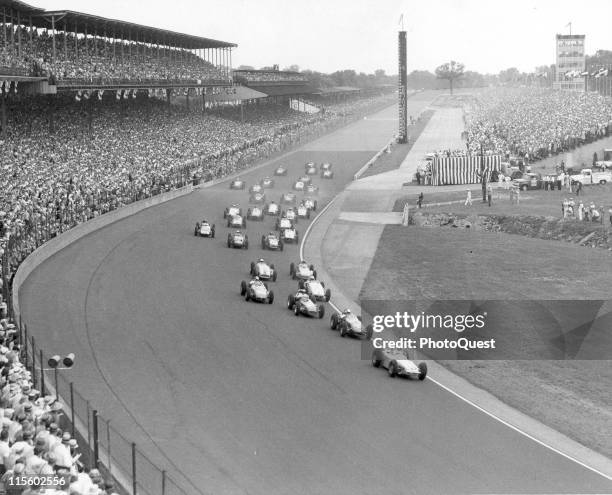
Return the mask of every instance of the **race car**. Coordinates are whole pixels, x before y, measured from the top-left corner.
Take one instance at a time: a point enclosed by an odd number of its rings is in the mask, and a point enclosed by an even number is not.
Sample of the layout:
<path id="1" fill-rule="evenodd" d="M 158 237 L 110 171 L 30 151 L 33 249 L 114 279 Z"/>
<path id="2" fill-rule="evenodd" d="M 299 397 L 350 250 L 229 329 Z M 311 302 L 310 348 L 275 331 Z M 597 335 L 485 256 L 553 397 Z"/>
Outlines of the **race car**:
<path id="1" fill-rule="evenodd" d="M 246 218 L 242 216 L 239 214 L 235 214 L 227 217 L 227 227 L 234 228 L 239 227 L 246 228 Z"/>
<path id="2" fill-rule="evenodd" d="M 257 192 L 250 195 L 249 199 L 249 203 L 257 204 L 261 204 L 265 203 L 265 194 L 261 192 Z"/>
<path id="3" fill-rule="evenodd" d="M 307 175 L 304 175 L 300 177 L 296 180 L 303 182 L 306 185 L 310 184 L 312 182 L 311 177 Z"/>
<path id="4" fill-rule="evenodd" d="M 275 226 L 275 230 L 279 231 L 283 229 L 289 229 L 294 227 L 292 221 L 285 217 L 281 217 L 276 220 Z"/>
<path id="5" fill-rule="evenodd" d="M 261 246 L 263 250 L 267 249 L 272 250 L 277 250 L 284 251 L 284 244 L 281 240 L 279 234 L 275 232 L 269 232 L 268 234 L 262 235 L 261 242 Z"/>
<path id="6" fill-rule="evenodd" d="M 328 302 L 331 297 L 331 289 L 325 289 L 324 283 L 317 280 L 313 278 L 305 280 L 300 280 L 298 284 L 299 288 L 305 290 L 313 301 L 320 302 Z"/>
<path id="7" fill-rule="evenodd" d="M 404 376 L 415 379 L 424 380 L 427 374 L 427 367 L 426 363 L 422 362 L 417 365 L 412 361 L 399 349 L 375 349 L 372 354 L 372 365 L 377 368 L 381 366 L 387 369 L 390 377 L 400 376 Z"/>
<path id="8" fill-rule="evenodd" d="M 211 225 L 207 220 L 203 220 L 200 222 L 196 222 L 194 233 L 195 236 L 208 237 L 215 238 L 215 225 L 213 224 Z"/>
<path id="9" fill-rule="evenodd" d="M 325 162 L 321 164 L 321 171 L 324 171 L 331 170 L 332 166 L 332 164 L 328 162 Z"/>
<path id="10" fill-rule="evenodd" d="M 277 278 L 277 273 L 273 264 L 269 265 L 261 258 L 256 262 L 251 262 L 250 269 L 250 275 L 253 277 L 259 277 L 260 280 L 271 280 L 275 282 Z"/>
<path id="11" fill-rule="evenodd" d="M 296 243 L 296 245 L 299 241 L 299 235 L 297 230 L 293 227 L 291 228 L 287 228 L 281 229 L 280 234 L 281 241 L 285 242 L 286 243 Z"/>
<path id="12" fill-rule="evenodd" d="M 287 170 L 285 167 L 281 166 L 280 166 L 276 168 L 274 174 L 276 176 L 286 176 L 288 171 Z"/>
<path id="13" fill-rule="evenodd" d="M 262 178 L 260 182 L 261 186 L 264 188 L 273 188 L 275 184 L 274 178 L 273 180 L 272 178 L 265 176 L 267 177 Z"/>
<path id="14" fill-rule="evenodd" d="M 316 279 L 316 275 L 317 273 L 313 265 L 309 265 L 303 260 L 296 265 L 292 262 L 290 265 L 290 275 L 294 280 L 299 279 L 304 280 L 308 280 L 312 278 Z"/>
<path id="15" fill-rule="evenodd" d="M 240 206 L 236 204 L 232 204 L 232 205 L 226 208 L 223 215 L 224 219 L 232 215 L 242 215 L 242 210 Z"/>
<path id="16" fill-rule="evenodd" d="M 235 190 L 241 190 L 245 189 L 246 185 L 246 184 L 242 179 L 236 178 L 230 182 L 230 184 L 229 188 Z"/>
<path id="17" fill-rule="evenodd" d="M 262 221 L 264 220 L 264 213 L 263 209 L 257 206 L 255 206 L 249 209 L 248 208 L 246 218 L 247 216 L 247 220 Z"/>
<path id="18" fill-rule="evenodd" d="M 310 162 L 305 163 L 304 167 L 307 171 L 309 168 L 316 167 L 316 166 L 315 162 L 310 161 Z"/>
<path id="19" fill-rule="evenodd" d="M 309 194 L 318 195 L 319 191 L 319 187 L 318 186 L 313 184 L 309 184 L 305 189 L 304 192 L 305 194 Z"/>
<path id="20" fill-rule="evenodd" d="M 334 175 L 334 172 L 330 169 L 326 170 L 322 170 L 321 173 L 321 178 L 326 179 L 333 179 Z"/>
<path id="21" fill-rule="evenodd" d="M 313 163 L 309 163 L 311 164 L 307 164 L 306 171 L 305 170 L 306 175 L 315 175 L 318 173 L 316 165 Z"/>
<path id="22" fill-rule="evenodd" d="M 248 236 L 239 230 L 232 233 L 228 233 L 227 242 L 227 248 L 235 248 L 248 249 Z"/>
<path id="23" fill-rule="evenodd" d="M 340 312 L 333 314 L 330 320 L 330 326 L 332 330 L 338 330 L 341 337 L 349 336 L 353 336 L 367 339 L 371 338 L 372 330 L 370 326 L 364 328 L 362 324 L 361 318 L 357 316 L 349 310 L 345 310 L 344 312 Z"/>
<path id="24" fill-rule="evenodd" d="M 249 193 L 252 194 L 257 193 L 261 193 L 263 190 L 263 186 L 260 184 L 253 184 L 249 189 Z"/>
<path id="25" fill-rule="evenodd" d="M 325 309 L 323 305 L 318 305 L 313 302 L 305 291 L 299 290 L 295 295 L 291 294 L 288 297 L 287 305 L 288 309 L 293 311 L 296 316 L 303 315 L 313 317 L 324 318 Z"/>
<path id="26" fill-rule="evenodd" d="M 297 217 L 299 218 L 303 218 L 310 219 L 310 209 L 305 206 L 303 202 L 297 207 Z"/>
<path id="27" fill-rule="evenodd" d="M 281 214 L 282 217 L 285 217 L 292 221 L 296 225 L 298 221 L 297 216 L 297 211 L 294 207 L 290 207 L 286 210 L 283 210 Z"/>
<path id="28" fill-rule="evenodd" d="M 299 180 L 298 180 L 293 183 L 292 188 L 297 191 L 302 191 L 304 190 L 306 185 L 303 181 Z"/>
<path id="29" fill-rule="evenodd" d="M 240 295 L 244 297 L 246 301 L 265 302 L 272 304 L 274 300 L 274 295 L 273 291 L 269 289 L 267 285 L 256 277 L 248 283 L 244 280 L 241 282 Z"/>
<path id="30" fill-rule="evenodd" d="M 277 216 L 280 214 L 280 206 L 273 201 L 272 201 L 266 205 L 264 209 L 266 215 Z"/>
<path id="31" fill-rule="evenodd" d="M 316 211 L 317 209 L 317 201 L 312 198 L 305 198 L 302 202 L 309 210 Z"/>
<path id="32" fill-rule="evenodd" d="M 284 204 L 295 205 L 297 201 L 297 197 L 294 192 L 293 194 L 292 192 L 288 192 L 281 195 L 280 202 L 282 204 Z"/>

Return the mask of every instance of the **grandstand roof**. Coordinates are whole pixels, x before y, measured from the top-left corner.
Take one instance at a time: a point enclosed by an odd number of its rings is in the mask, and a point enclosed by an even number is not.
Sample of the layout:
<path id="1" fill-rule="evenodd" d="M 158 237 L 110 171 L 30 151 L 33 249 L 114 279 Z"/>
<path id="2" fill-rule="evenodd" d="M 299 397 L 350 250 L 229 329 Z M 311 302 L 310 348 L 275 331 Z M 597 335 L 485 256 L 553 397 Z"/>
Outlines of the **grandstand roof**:
<path id="1" fill-rule="evenodd" d="M 173 46 L 186 49 L 198 49 L 236 47 L 237 45 L 233 43 L 161 29 L 120 20 L 106 18 L 90 14 L 68 10 L 48 11 L 42 8 L 32 6 L 20 0 L 0 0 L 0 9 L 13 10 L 32 17 L 32 25 L 39 28 L 50 28 L 53 17 L 56 29 L 64 29 L 64 22 L 68 31 L 85 34 L 86 29 L 89 34 L 107 35 L 123 39 L 128 36 L 133 40 L 143 41 Z"/>

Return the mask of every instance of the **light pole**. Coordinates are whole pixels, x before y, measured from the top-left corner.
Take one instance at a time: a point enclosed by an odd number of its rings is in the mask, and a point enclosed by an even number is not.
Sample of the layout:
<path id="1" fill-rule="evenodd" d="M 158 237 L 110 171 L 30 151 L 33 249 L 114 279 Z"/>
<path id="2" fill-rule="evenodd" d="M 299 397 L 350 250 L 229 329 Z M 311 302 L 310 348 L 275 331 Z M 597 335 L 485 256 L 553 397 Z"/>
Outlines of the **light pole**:
<path id="1" fill-rule="evenodd" d="M 45 369 L 41 368 L 41 372 L 53 370 L 54 372 L 54 377 L 56 396 L 56 401 L 59 400 L 58 381 L 58 371 L 61 370 L 71 369 L 73 366 L 75 357 L 74 353 L 70 353 L 62 359 L 59 355 L 55 355 L 48 359 L 48 364 L 49 368 Z M 63 367 L 59 366 L 61 360 Z"/>

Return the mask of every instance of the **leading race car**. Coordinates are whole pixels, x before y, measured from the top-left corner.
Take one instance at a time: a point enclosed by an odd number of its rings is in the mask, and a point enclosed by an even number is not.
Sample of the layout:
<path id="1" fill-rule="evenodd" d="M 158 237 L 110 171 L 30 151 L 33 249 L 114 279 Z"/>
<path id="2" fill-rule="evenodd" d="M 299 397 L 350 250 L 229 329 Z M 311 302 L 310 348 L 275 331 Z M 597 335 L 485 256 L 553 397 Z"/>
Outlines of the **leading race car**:
<path id="1" fill-rule="evenodd" d="M 279 205 L 273 201 L 272 201 L 266 205 L 264 209 L 266 215 L 273 216 L 277 216 L 279 215 L 281 210 Z"/>
<path id="2" fill-rule="evenodd" d="M 268 265 L 262 257 L 256 262 L 251 262 L 250 269 L 250 275 L 253 277 L 257 276 L 261 280 L 271 280 L 275 282 L 277 278 L 277 273 L 275 269 L 273 264 Z"/>
<path id="3" fill-rule="evenodd" d="M 232 205 L 226 208 L 223 215 L 224 219 L 232 215 L 242 215 L 242 211 L 241 207 L 237 204 L 232 204 Z"/>
<path id="4" fill-rule="evenodd" d="M 228 233 L 227 242 L 227 248 L 235 248 L 248 249 L 248 236 L 241 231 L 238 230 L 232 233 Z"/>
<path id="5" fill-rule="evenodd" d="M 281 165 L 275 169 L 274 175 L 277 176 L 286 176 L 288 171 L 285 167 Z"/>
<path id="6" fill-rule="evenodd" d="M 246 185 L 246 184 L 242 179 L 238 178 L 237 178 L 233 180 L 231 180 L 229 188 L 232 189 L 237 190 L 241 190 L 245 189 Z"/>
<path id="7" fill-rule="evenodd" d="M 215 225 L 213 224 L 211 225 L 207 220 L 203 220 L 200 222 L 196 222 L 194 234 L 195 236 L 208 237 L 215 238 Z"/>
<path id="8" fill-rule="evenodd" d="M 318 172 L 316 165 L 313 163 L 309 163 L 311 164 L 307 164 L 306 169 L 305 171 L 306 175 L 316 175 Z"/>
<path id="9" fill-rule="evenodd" d="M 316 302 L 328 302 L 331 297 L 331 289 L 325 289 L 324 283 L 317 280 L 313 277 L 306 280 L 300 280 L 298 284 L 299 288 L 305 290 L 311 299 Z"/>
<path id="10" fill-rule="evenodd" d="M 267 177 L 262 178 L 260 182 L 261 186 L 264 188 L 273 188 L 275 184 L 275 182 L 273 178 L 265 176 Z"/>
<path id="11" fill-rule="evenodd" d="M 415 379 L 424 380 L 427 374 L 427 367 L 426 363 L 422 362 L 417 365 L 407 357 L 405 353 L 398 349 L 375 349 L 372 354 L 372 365 L 377 368 L 381 366 L 386 368 L 390 377 L 403 376 Z"/>
<path id="12" fill-rule="evenodd" d="M 323 318 L 325 311 L 324 306 L 315 304 L 308 296 L 306 292 L 299 289 L 296 294 L 290 294 L 288 297 L 287 306 L 289 310 L 293 310 L 295 315 L 297 316 L 301 315 L 313 317 Z"/>
<path id="13" fill-rule="evenodd" d="M 248 283 L 244 280 L 241 282 L 240 295 L 245 297 L 246 301 L 265 302 L 272 304 L 274 300 L 274 292 L 268 288 L 268 286 L 257 277 L 256 277 Z"/>
<path id="14" fill-rule="evenodd" d="M 295 244 L 299 243 L 299 235 L 297 230 L 293 227 L 289 228 L 285 228 L 280 230 L 280 237 L 282 242 L 289 243 L 295 243 Z"/>
<path id="15" fill-rule="evenodd" d="M 299 279 L 302 280 L 308 280 L 312 278 L 316 278 L 317 273 L 313 265 L 308 265 L 303 259 L 297 265 L 292 262 L 290 265 L 290 275 L 293 280 Z"/>
<path id="16" fill-rule="evenodd" d="M 283 204 L 295 205 L 297 201 L 297 197 L 295 193 L 289 192 L 287 192 L 282 195 L 280 199 L 280 203 Z"/>
<path id="17" fill-rule="evenodd" d="M 263 191 L 263 186 L 260 184 L 254 184 L 249 188 L 249 192 L 250 194 L 259 193 Z"/>
<path id="18" fill-rule="evenodd" d="M 305 206 L 303 202 L 297 207 L 297 217 L 300 218 L 310 219 L 310 209 Z"/>
<path id="19" fill-rule="evenodd" d="M 264 220 L 264 212 L 262 208 L 257 206 L 255 206 L 249 209 L 248 208 L 246 218 L 247 216 L 247 220 L 262 221 Z"/>
<path id="20" fill-rule="evenodd" d="M 294 227 L 293 223 L 291 220 L 286 217 L 281 217 L 276 220 L 275 226 L 275 230 L 290 229 Z"/>
<path id="21" fill-rule="evenodd" d="M 261 242 L 261 246 L 263 250 L 277 250 L 284 251 L 284 244 L 281 240 L 279 234 L 275 232 L 269 232 L 268 234 L 262 235 Z"/>
<path id="22" fill-rule="evenodd" d="M 352 336 L 367 339 L 371 338 L 372 332 L 371 326 L 364 328 L 362 324 L 361 318 L 357 316 L 348 309 L 347 310 L 333 314 L 330 320 L 330 326 L 332 330 L 338 330 L 341 337 Z"/>
<path id="23" fill-rule="evenodd" d="M 227 218 L 227 227 L 234 228 L 246 228 L 246 218 L 242 216 L 239 214 L 235 214 L 233 215 L 229 215 Z"/>
<path id="24" fill-rule="evenodd" d="M 256 204 L 261 204 L 265 203 L 265 194 L 262 192 L 257 192 L 250 195 L 249 199 L 249 203 Z"/>

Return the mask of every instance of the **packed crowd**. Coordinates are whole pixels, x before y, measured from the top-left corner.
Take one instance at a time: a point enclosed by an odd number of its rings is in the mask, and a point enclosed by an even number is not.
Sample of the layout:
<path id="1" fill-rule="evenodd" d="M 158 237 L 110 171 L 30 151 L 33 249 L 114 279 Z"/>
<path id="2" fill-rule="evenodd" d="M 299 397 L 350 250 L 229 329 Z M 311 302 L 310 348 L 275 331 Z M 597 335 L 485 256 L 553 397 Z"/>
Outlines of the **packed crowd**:
<path id="1" fill-rule="evenodd" d="M 80 38 L 76 44 L 74 34 L 59 32 L 55 34 L 56 56 L 53 62 L 53 36 L 46 31 L 39 32 L 33 29 L 31 36 L 29 30 L 22 28 L 20 33 L 21 41 L 21 53 L 15 48 L 8 46 L 0 48 L 0 67 L 29 69 L 31 75 L 40 75 L 53 76 L 57 81 L 76 80 L 83 82 L 108 83 L 113 82 L 144 82 L 153 80 L 180 81 L 214 80 L 226 82 L 229 78 L 226 74 L 207 61 L 187 50 L 179 50 L 164 48 L 153 48 L 142 43 L 112 41 L 101 38 L 89 37 L 86 42 Z M 10 29 L 5 26 L 7 39 L 10 39 Z"/>
<path id="2" fill-rule="evenodd" d="M 86 470 L 80 459 L 79 445 L 69 432 L 61 429 L 63 410 L 62 404 L 53 396 L 43 396 L 34 387 L 31 374 L 20 360 L 20 349 L 15 325 L 2 318 L 0 325 L 0 491 L 12 495 L 36 493 L 32 488 L 17 484 L 20 476 L 62 476 L 63 492 L 78 495 L 110 495 L 116 493 L 112 480 L 105 480 L 97 469 Z"/>
<path id="3" fill-rule="evenodd" d="M 598 208 L 594 202 L 585 204 L 580 200 L 576 201 L 572 198 L 564 198 L 561 205 L 562 213 L 562 217 L 565 219 L 575 219 L 580 221 L 593 222 L 598 222 L 603 223 L 605 207 L 603 205 Z M 610 217 L 612 220 L 612 207 L 608 211 Z"/>
<path id="4" fill-rule="evenodd" d="M 235 77 L 244 79 L 247 82 L 266 82 L 270 81 L 277 82 L 289 81 L 293 82 L 297 81 L 306 83 L 309 79 L 303 74 L 291 72 L 275 71 L 259 71 L 235 70 L 233 73 Z"/>
<path id="5" fill-rule="evenodd" d="M 519 156 L 529 161 L 542 159 L 554 154 L 573 149 L 578 146 L 612 134 L 612 102 L 598 94 L 529 88 L 493 88 L 479 92 L 466 109 L 465 116 L 469 150 L 474 153 L 480 153 L 481 143 L 485 149 L 506 156 Z"/>

